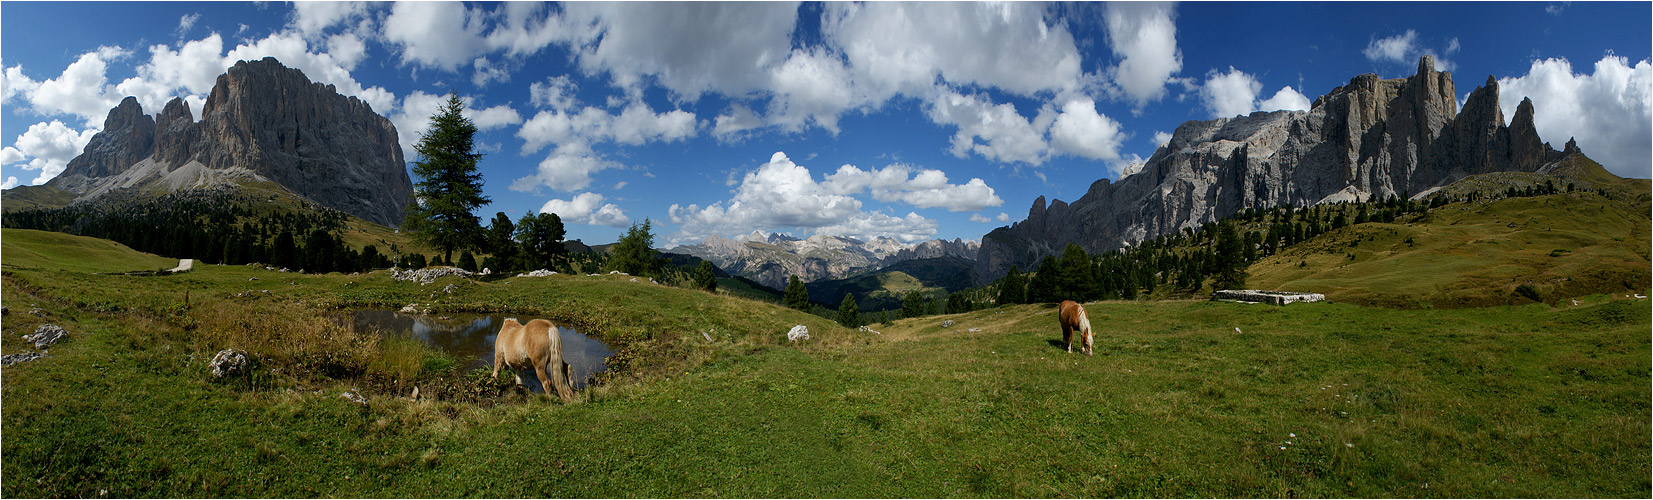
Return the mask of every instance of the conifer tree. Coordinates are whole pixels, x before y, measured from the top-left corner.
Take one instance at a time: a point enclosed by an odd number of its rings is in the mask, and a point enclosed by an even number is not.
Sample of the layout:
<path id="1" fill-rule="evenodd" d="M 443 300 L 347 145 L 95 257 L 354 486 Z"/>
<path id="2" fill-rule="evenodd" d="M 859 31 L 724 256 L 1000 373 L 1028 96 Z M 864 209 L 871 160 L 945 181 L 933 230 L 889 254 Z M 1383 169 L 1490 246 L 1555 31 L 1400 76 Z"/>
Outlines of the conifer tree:
<path id="1" fill-rule="evenodd" d="M 419 157 L 414 163 L 413 172 L 418 179 L 415 184 L 414 201 L 410 204 L 404 224 L 412 235 L 443 252 L 444 260 L 451 261 L 453 249 L 477 249 L 481 245 L 483 236 L 479 218 L 471 212 L 475 209 L 490 202 L 482 193 L 482 179 L 477 164 L 482 155 L 474 151 L 473 141 L 477 130 L 473 123 L 462 115 L 464 104 L 455 91 L 431 119 L 430 126 L 414 147 Z"/>
<path id="2" fill-rule="evenodd" d="M 554 213 L 541 213 L 537 214 L 525 214 L 514 227 L 516 239 L 520 244 L 520 252 L 524 270 L 551 269 L 552 258 L 567 252 L 562 243 L 566 233 L 559 216 Z"/>
<path id="3" fill-rule="evenodd" d="M 695 287 L 710 292 L 716 292 L 717 285 L 714 266 L 708 261 L 702 260 L 696 269 L 693 279 Z"/>
<path id="4" fill-rule="evenodd" d="M 1027 277 L 1013 264 L 1006 275 L 1001 279 L 997 303 L 1001 305 L 1027 303 Z"/>
<path id="5" fill-rule="evenodd" d="M 655 252 L 652 246 L 653 237 L 650 231 L 651 222 L 646 218 L 642 224 L 633 224 L 613 247 L 608 269 L 636 276 L 655 276 L 663 266 L 655 260 Z"/>
<path id="6" fill-rule="evenodd" d="M 514 238 L 515 232 L 515 226 L 509 217 L 503 212 L 498 212 L 487 229 L 484 244 L 485 250 L 492 255 L 484 260 L 484 267 L 496 272 L 506 272 L 514 270 L 518 262 L 519 246 Z"/>
<path id="7" fill-rule="evenodd" d="M 837 321 L 840 324 L 848 328 L 856 328 L 861 326 L 861 319 L 853 295 L 849 293 L 846 293 L 838 312 Z"/>
<path id="8" fill-rule="evenodd" d="M 915 290 L 908 293 L 902 300 L 901 318 L 910 318 L 922 316 L 926 314 L 928 309 L 928 305 L 922 294 Z"/>
<path id="9" fill-rule="evenodd" d="M 787 307 L 805 311 L 811 310 L 811 303 L 807 288 L 795 274 L 790 277 L 783 296 L 783 304 Z"/>
<path id="10" fill-rule="evenodd" d="M 1244 244 L 1238 234 L 1233 222 L 1222 223 L 1218 232 L 1216 254 L 1216 278 L 1213 286 L 1217 289 L 1240 289 L 1244 288 L 1247 276 L 1244 248 Z"/>

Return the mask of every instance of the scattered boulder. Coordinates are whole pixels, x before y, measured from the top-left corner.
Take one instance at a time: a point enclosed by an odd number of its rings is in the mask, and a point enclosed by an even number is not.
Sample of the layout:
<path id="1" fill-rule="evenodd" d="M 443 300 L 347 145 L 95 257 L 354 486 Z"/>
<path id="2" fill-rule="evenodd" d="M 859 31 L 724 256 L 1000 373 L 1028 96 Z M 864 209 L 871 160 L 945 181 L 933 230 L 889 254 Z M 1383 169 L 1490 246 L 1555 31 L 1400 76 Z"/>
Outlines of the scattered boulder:
<path id="1" fill-rule="evenodd" d="M 251 360 L 250 356 L 244 351 L 232 348 L 219 351 L 208 364 L 211 375 L 215 378 L 222 378 L 242 375 L 248 372 Z"/>
<path id="2" fill-rule="evenodd" d="M 39 317 L 46 317 L 46 312 L 39 308 L 32 308 L 27 312 L 30 314 Z"/>
<path id="3" fill-rule="evenodd" d="M 368 404 L 366 398 L 353 389 L 352 391 L 347 391 L 341 394 L 341 397 L 355 403 L 365 406 Z"/>
<path id="4" fill-rule="evenodd" d="M 524 273 L 519 274 L 515 277 L 544 277 L 558 274 L 557 272 L 544 269 L 540 269 Z"/>
<path id="5" fill-rule="evenodd" d="M 398 312 L 402 314 L 419 314 L 421 311 L 417 308 L 417 304 L 410 304 L 403 307 Z"/>
<path id="6" fill-rule="evenodd" d="M 796 342 L 800 340 L 809 340 L 808 328 L 804 325 L 795 325 L 787 334 L 788 340 L 791 342 Z"/>
<path id="7" fill-rule="evenodd" d="M 46 353 L 40 352 L 24 351 L 17 354 L 5 355 L 0 358 L 0 366 L 10 366 L 14 364 L 31 361 L 45 357 Z"/>
<path id="8" fill-rule="evenodd" d="M 69 333 L 59 326 L 50 324 L 43 324 L 38 327 L 33 335 L 23 336 L 24 340 L 29 341 L 34 343 L 36 349 L 45 349 L 50 346 L 68 339 Z"/>
<path id="9" fill-rule="evenodd" d="M 1218 290 L 1213 293 L 1211 300 L 1216 301 L 1227 301 L 1247 303 L 1263 303 L 1281 306 L 1296 302 L 1317 302 L 1326 300 L 1324 294 L 1297 292 L 1289 292 L 1266 290 Z"/>
<path id="10" fill-rule="evenodd" d="M 443 288 L 442 291 L 447 294 L 452 294 L 457 287 L 456 283 L 455 285 L 450 283 Z"/>
<path id="11" fill-rule="evenodd" d="M 947 328 L 952 326 L 952 325 L 956 323 L 952 320 L 945 320 L 939 325 L 943 328 Z"/>
<path id="12" fill-rule="evenodd" d="M 454 276 L 464 278 L 468 278 L 477 274 L 459 268 L 442 266 L 444 267 L 432 267 L 415 270 L 401 270 L 393 267 L 389 270 L 391 277 L 398 281 L 416 281 L 422 285 L 429 284 L 444 276 Z"/>
<path id="13" fill-rule="evenodd" d="M 858 327 L 858 331 L 881 335 L 881 333 L 875 330 L 868 326 L 863 325 L 863 326 Z"/>

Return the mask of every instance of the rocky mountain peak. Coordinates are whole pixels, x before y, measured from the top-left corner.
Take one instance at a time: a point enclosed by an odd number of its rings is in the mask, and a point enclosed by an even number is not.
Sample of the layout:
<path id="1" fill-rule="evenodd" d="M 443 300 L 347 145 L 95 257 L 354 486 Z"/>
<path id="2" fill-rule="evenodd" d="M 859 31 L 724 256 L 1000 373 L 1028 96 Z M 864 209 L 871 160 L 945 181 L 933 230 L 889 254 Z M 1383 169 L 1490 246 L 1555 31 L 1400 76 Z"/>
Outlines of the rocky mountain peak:
<path id="1" fill-rule="evenodd" d="M 206 187 L 202 184 L 252 176 L 273 182 L 322 205 L 390 226 L 400 225 L 412 188 L 394 126 L 360 99 L 339 95 L 333 86 L 311 82 L 302 72 L 268 57 L 258 61 L 239 61 L 217 79 L 197 122 L 183 99 L 173 99 L 158 116 L 146 116 L 135 98 L 129 97 L 109 113 L 104 129 L 51 185 L 89 197 L 108 192 L 111 186 L 132 187 L 147 179 L 168 175 L 179 167 L 199 162 L 201 168 L 189 172 L 230 172 L 234 175 L 200 175 L 195 182 L 168 181 L 169 186 Z M 150 168 L 127 172 L 148 158 Z"/>
<path id="2" fill-rule="evenodd" d="M 1152 155 L 1140 172 L 1110 183 L 1096 181 L 1082 197 L 1069 203 L 1036 198 L 1025 221 L 996 229 L 982 238 L 975 269 L 982 280 L 997 279 L 1013 264 L 1024 269 L 1073 242 L 1096 254 L 1206 223 L 1250 207 L 1264 208 L 1290 203 L 1299 206 L 1418 193 L 1476 174 L 1505 170 L 1532 171 L 1561 155 L 1539 140 L 1534 128 L 1531 102 L 1523 103 L 1508 127 L 1498 103 L 1499 88 L 1495 76 L 1472 92 L 1460 111 L 1450 72 L 1435 71 L 1433 56 L 1423 56 L 1413 76 L 1385 80 L 1374 74 L 1363 74 L 1315 99 L 1309 112 L 1283 111 L 1184 123 L 1173 132 L 1171 140 Z"/>

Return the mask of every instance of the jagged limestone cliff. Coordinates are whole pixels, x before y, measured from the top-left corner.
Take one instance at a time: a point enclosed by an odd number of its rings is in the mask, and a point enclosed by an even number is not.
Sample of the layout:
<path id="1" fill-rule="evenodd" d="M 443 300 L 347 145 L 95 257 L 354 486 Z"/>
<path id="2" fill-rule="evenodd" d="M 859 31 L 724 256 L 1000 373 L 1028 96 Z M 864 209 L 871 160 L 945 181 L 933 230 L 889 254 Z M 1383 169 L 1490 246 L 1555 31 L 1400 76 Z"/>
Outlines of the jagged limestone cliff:
<path id="1" fill-rule="evenodd" d="M 1499 171 L 1533 171 L 1562 155 L 1536 136 L 1531 101 L 1523 102 L 1507 127 L 1498 104 L 1498 86 L 1494 77 L 1471 93 L 1460 112 L 1450 73 L 1434 71 L 1433 57 L 1424 56 L 1412 77 L 1385 80 L 1371 74 L 1361 75 L 1316 100 L 1309 111 L 1282 111 L 1183 123 L 1169 142 L 1154 153 L 1142 170 L 1115 183 L 1103 178 L 1072 204 L 1038 197 L 1024 222 L 994 230 L 983 237 L 976 261 L 977 274 L 986 281 L 1002 276 L 1012 264 L 1028 269 L 1042 257 L 1075 243 L 1094 253 L 1130 245 L 1212 221 L 1246 208 L 1361 200 L 1420 193 L 1470 175 Z"/>
<path id="2" fill-rule="evenodd" d="M 197 122 L 182 99 L 174 99 L 156 116 L 147 115 L 134 97 L 126 97 L 106 118 L 103 131 L 93 137 L 81 155 L 70 161 L 64 172 L 47 185 L 74 193 L 83 201 L 121 188 L 155 188 L 170 190 L 227 184 L 249 179 L 271 181 L 317 203 L 385 225 L 400 225 L 412 190 L 394 126 L 359 99 L 338 94 L 333 86 L 311 82 L 301 71 L 284 66 L 273 58 L 239 62 L 218 78 Z"/>

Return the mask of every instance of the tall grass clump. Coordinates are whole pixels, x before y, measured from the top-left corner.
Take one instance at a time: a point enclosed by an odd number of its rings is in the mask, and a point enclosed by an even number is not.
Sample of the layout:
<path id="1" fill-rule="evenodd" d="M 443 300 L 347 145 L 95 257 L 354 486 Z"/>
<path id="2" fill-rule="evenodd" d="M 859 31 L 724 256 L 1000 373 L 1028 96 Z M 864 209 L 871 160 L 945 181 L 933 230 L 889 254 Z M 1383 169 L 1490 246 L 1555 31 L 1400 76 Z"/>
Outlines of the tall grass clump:
<path id="1" fill-rule="evenodd" d="M 417 379 L 428 368 L 451 367 L 452 362 L 441 362 L 444 355 L 414 339 L 388 336 L 378 331 L 358 331 L 346 321 L 326 316 L 314 309 L 300 304 L 275 301 L 231 301 L 207 302 L 190 311 L 197 334 L 193 338 L 194 346 L 199 352 L 212 353 L 228 348 L 242 349 L 253 355 L 261 364 L 276 373 L 305 374 L 335 379 L 365 377 L 401 382 Z"/>

